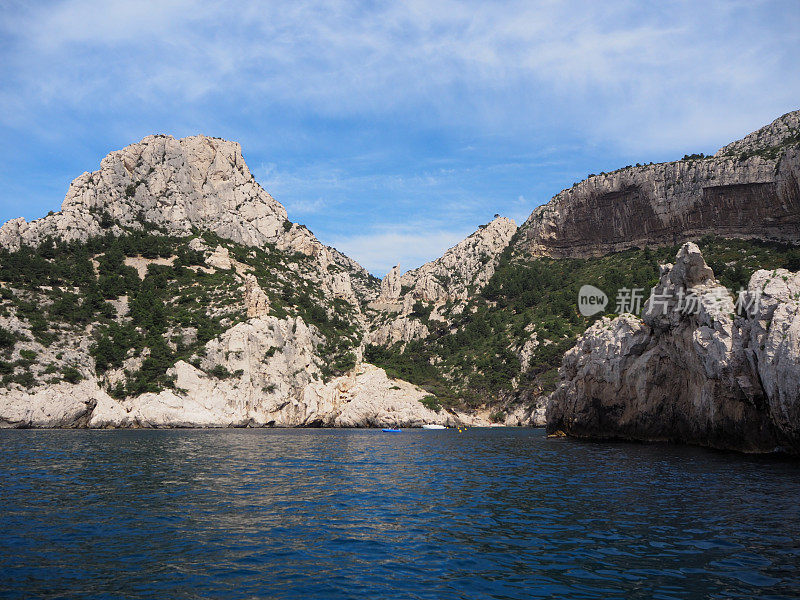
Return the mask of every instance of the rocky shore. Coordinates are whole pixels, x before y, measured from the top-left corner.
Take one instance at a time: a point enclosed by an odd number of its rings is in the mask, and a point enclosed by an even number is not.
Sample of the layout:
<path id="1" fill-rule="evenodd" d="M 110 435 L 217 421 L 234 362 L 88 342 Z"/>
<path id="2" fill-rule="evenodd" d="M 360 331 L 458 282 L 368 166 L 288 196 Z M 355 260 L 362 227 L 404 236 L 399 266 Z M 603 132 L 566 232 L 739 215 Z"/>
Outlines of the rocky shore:
<path id="1" fill-rule="evenodd" d="M 800 455 L 800 274 L 781 270 L 756 272 L 739 298 L 719 284 L 694 243 L 685 244 L 673 264 L 664 265 L 662 276 L 644 309 L 642 318 L 627 313 L 613 319 L 605 317 L 594 323 L 564 357 L 559 388 L 552 394 L 547 409 L 547 432 L 583 438 L 681 442 L 748 452 L 781 451 Z M 694 306 L 686 310 L 690 296 Z"/>

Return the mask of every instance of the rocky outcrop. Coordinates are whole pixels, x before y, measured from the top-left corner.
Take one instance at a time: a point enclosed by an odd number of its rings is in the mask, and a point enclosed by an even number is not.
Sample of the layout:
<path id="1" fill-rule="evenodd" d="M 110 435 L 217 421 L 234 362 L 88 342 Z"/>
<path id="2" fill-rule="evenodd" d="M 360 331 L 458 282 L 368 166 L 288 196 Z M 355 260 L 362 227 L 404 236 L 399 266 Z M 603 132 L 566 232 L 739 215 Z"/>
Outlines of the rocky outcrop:
<path id="1" fill-rule="evenodd" d="M 738 156 L 744 153 L 761 152 L 800 142 L 800 111 L 793 111 L 782 116 L 771 123 L 749 134 L 740 140 L 735 141 L 721 148 L 715 155 L 716 157 L 729 156 Z"/>
<path id="2" fill-rule="evenodd" d="M 33 427 L 48 428 L 66 428 L 87 427 L 96 406 L 110 397 L 98 385 L 96 381 L 83 381 L 77 384 L 62 383 L 40 388 L 31 392 L 20 388 L 3 391 L 0 395 L 0 428 L 29 428 Z"/>
<path id="3" fill-rule="evenodd" d="M 389 303 L 398 301 L 401 296 L 402 288 L 400 266 L 396 265 L 391 269 L 383 279 L 381 283 L 381 292 L 377 301 Z"/>
<path id="4" fill-rule="evenodd" d="M 430 332 L 426 324 L 425 324 L 418 319 L 408 315 L 400 315 L 377 325 L 373 325 L 371 331 L 368 332 L 367 337 L 368 342 L 372 344 L 384 346 L 391 346 L 397 343 L 402 343 L 426 338 Z"/>
<path id="5" fill-rule="evenodd" d="M 399 266 L 394 266 L 382 281 L 380 296 L 368 306 L 372 309 L 370 331 L 367 342 L 379 345 L 391 345 L 398 342 L 406 342 L 427 337 L 430 329 L 419 315 L 413 314 L 417 302 L 433 305 L 430 314 L 425 318 L 447 323 L 448 319 L 442 308 L 449 304 L 448 312 L 455 314 L 459 313 L 468 299 L 486 284 L 494 273 L 501 253 L 508 245 L 516 232 L 516 224 L 511 220 L 501 216 L 495 219 L 446 252 L 439 258 L 401 275 Z"/>
<path id="6" fill-rule="evenodd" d="M 483 287 L 494 273 L 498 256 L 510 242 L 517 228 L 513 220 L 503 217 L 496 217 L 493 221 L 483 226 L 460 243 L 446 251 L 441 257 L 418 268 L 406 272 L 399 279 L 399 290 L 396 280 L 396 266 L 387 277 L 395 280 L 390 287 L 394 294 L 394 298 L 400 297 L 400 292 L 404 287 L 413 298 L 428 302 L 451 302 L 469 299 L 470 292 Z"/>
<path id="7" fill-rule="evenodd" d="M 770 125 L 721 149 L 715 156 L 625 168 L 606 174 L 594 175 L 555 196 L 549 203 L 536 209 L 520 228 L 515 250 L 522 253 L 560 257 L 596 256 L 633 247 L 677 244 L 706 234 L 796 242 L 800 241 L 800 137 L 799 111 L 785 115 Z"/>
<path id="8" fill-rule="evenodd" d="M 233 266 L 228 249 L 220 245 L 218 245 L 212 254 L 207 257 L 205 261 L 208 266 L 218 269 L 228 270 L 232 268 Z"/>
<path id="9" fill-rule="evenodd" d="M 81 241 L 110 232 L 120 234 L 123 227 L 137 229 L 150 225 L 177 236 L 188 236 L 196 229 L 213 232 L 222 238 L 244 245 L 266 248 L 273 245 L 282 250 L 301 253 L 316 259 L 318 268 L 309 275 L 336 295 L 349 295 L 348 300 L 356 303 L 374 297 L 377 292 L 377 282 L 359 265 L 334 249 L 321 244 L 306 227 L 288 222 L 286 210 L 256 182 L 244 161 L 239 143 L 199 135 L 180 139 L 162 135 L 155 135 L 110 154 L 101 161 L 99 170 L 81 175 L 72 182 L 59 212 L 28 223 L 20 217 L 0 226 L 0 247 L 14 251 L 22 245 L 37 246 L 48 238 L 69 241 Z M 219 248 L 209 259 L 223 269 L 228 261 Z"/>
<path id="10" fill-rule="evenodd" d="M 546 418 L 547 396 L 540 396 L 535 399 L 533 403 L 529 404 L 525 403 L 519 404 L 507 413 L 503 422 L 504 426 L 513 426 L 546 427 Z"/>
<path id="11" fill-rule="evenodd" d="M 800 433 L 797 426 L 800 407 L 800 388 L 797 383 L 800 372 L 800 275 L 782 271 L 754 273 L 747 290 L 738 301 L 741 316 L 737 316 L 733 296 L 717 282 L 694 244 L 688 243 L 681 248 L 674 265 L 666 265 L 641 318 L 631 315 L 597 320 L 564 357 L 559 388 L 552 394 L 547 409 L 547 430 L 580 437 L 684 442 L 749 452 L 769 452 L 779 448 L 800 454 Z"/>
<path id="12" fill-rule="evenodd" d="M 247 273 L 244 277 L 245 287 L 244 300 L 248 318 L 261 317 L 266 317 L 269 313 L 269 299 L 266 293 L 261 289 L 255 276 Z"/>
<path id="13" fill-rule="evenodd" d="M 747 360 L 758 373 L 758 380 L 769 404 L 770 419 L 775 426 L 782 444 L 790 446 L 794 453 L 800 454 L 800 273 L 791 273 L 783 269 L 772 271 L 758 270 L 751 279 L 745 303 L 755 308 L 748 319 L 742 322 L 741 328 Z"/>

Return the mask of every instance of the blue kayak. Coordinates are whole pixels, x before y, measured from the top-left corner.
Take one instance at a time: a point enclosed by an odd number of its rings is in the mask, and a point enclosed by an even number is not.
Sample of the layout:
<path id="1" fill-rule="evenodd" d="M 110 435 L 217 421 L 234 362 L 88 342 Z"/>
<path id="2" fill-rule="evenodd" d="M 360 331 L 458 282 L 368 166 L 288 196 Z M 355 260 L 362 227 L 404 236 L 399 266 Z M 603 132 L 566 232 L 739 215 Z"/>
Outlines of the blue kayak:
<path id="1" fill-rule="evenodd" d="M 402 431 L 401 429 L 385 428 L 381 430 L 384 432 L 391 433 L 398 433 Z"/>

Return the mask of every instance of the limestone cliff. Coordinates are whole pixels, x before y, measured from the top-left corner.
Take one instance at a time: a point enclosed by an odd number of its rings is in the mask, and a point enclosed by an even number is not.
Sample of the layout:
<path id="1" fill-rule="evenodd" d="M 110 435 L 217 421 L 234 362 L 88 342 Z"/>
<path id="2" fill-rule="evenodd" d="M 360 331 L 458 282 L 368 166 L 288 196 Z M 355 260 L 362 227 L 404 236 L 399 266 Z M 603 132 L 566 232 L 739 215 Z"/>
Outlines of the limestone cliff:
<path id="1" fill-rule="evenodd" d="M 38 364 L 27 366 L 42 377 L 53 371 L 45 367 L 61 360 L 76 366 L 74 382 L 56 380 L 30 386 L 13 383 L 0 388 L 0 427 L 158 427 L 327 426 L 360 427 L 397 425 L 409 427 L 431 423 L 450 425 L 471 422 L 472 417 L 429 407 L 423 402 L 429 393 L 405 381 L 389 378 L 383 370 L 361 361 L 341 376 L 326 377 L 328 341 L 317 328 L 298 317 L 278 317 L 266 314 L 265 295 L 251 274 L 246 272 L 243 302 L 249 315 L 256 314 L 227 328 L 224 332 L 208 341 L 192 358 L 194 365 L 179 359 L 166 373 L 170 385 L 158 391 L 111 397 L 120 378 L 124 379 L 123 368 L 96 372 L 91 335 L 71 337 L 77 347 L 58 341 L 51 349 L 38 344 L 25 334 L 14 348 L 12 357 L 36 356 Z M 124 371 L 141 369 L 153 353 L 149 348 L 139 357 L 131 356 L 124 364 Z M 16 332 L 24 327 L 18 322 Z"/>
<path id="2" fill-rule="evenodd" d="M 444 253 L 441 257 L 398 276 L 397 266 L 385 277 L 379 301 L 400 303 L 409 293 L 413 298 L 429 302 L 441 302 L 465 300 L 470 296 L 470 291 L 479 288 L 487 282 L 493 273 L 497 255 L 507 246 L 517 229 L 513 220 L 503 217 L 496 218 Z"/>
<path id="3" fill-rule="evenodd" d="M 516 225 L 510 218 L 497 217 L 447 251 L 439 258 L 401 274 L 398 266 L 394 267 L 383 280 L 379 297 L 369 305 L 371 309 L 371 332 L 367 339 L 372 344 L 385 345 L 425 338 L 430 330 L 414 312 L 418 302 L 424 303 L 426 312 L 425 320 L 447 322 L 449 315 L 463 310 L 464 304 L 489 281 L 494 273 L 500 253 L 507 247 L 517 230 Z"/>
<path id="4" fill-rule="evenodd" d="M 315 259 L 317 267 L 312 275 L 333 294 L 340 295 L 356 303 L 374 296 L 378 285 L 360 265 L 333 249 L 321 244 L 307 228 L 288 221 L 285 209 L 256 182 L 245 162 L 238 143 L 200 135 L 178 139 L 164 135 L 154 135 L 105 156 L 97 171 L 85 173 L 71 183 L 60 211 L 29 223 L 20 217 L 0 226 L 0 248 L 16 250 L 22 245 L 37 246 L 48 238 L 66 241 L 83 241 L 107 233 L 120 234 L 123 229 L 155 226 L 172 235 L 185 236 L 197 229 L 213 232 L 220 237 L 243 245 L 264 248 L 270 245 L 288 252 L 298 252 Z"/>
<path id="5" fill-rule="evenodd" d="M 283 207 L 255 182 L 236 143 L 205 137 L 150 136 L 104 158 L 98 170 L 73 180 L 60 211 L 32 222 L 17 218 L 0 227 L 0 426 L 334 426 L 471 422 L 541 424 L 544 398 L 556 387 L 561 358 L 591 321 L 575 311 L 574 296 L 585 282 L 608 286 L 624 278 L 650 287 L 660 264 L 675 253 L 664 246 L 712 232 L 720 238 L 700 242 L 721 279 L 743 284 L 756 267 L 796 267 L 800 256 L 788 246 L 739 241 L 730 249 L 726 237 L 800 241 L 800 113 L 791 113 L 709 157 L 696 156 L 672 163 L 631 167 L 587 179 L 536 210 L 521 228 L 499 216 L 432 262 L 404 273 L 397 266 L 380 282 L 352 260 L 319 242 L 305 227 L 290 222 Z M 661 291 L 700 289 L 701 311 L 693 316 L 624 317 L 594 325 L 564 359 L 564 380 L 552 398 L 551 424 L 574 435 L 672 439 L 759 451 L 774 445 L 792 448 L 797 436 L 797 277 L 784 270 L 753 275 L 750 295 L 768 290 L 764 313 L 740 318 L 731 317 L 732 303 L 694 248 L 688 246 L 662 278 Z M 451 409 L 436 412 L 431 390 Z M 424 388 L 391 377 L 371 362 Z M 621 254 L 607 254 L 631 246 L 650 247 Z M 471 418 L 451 408 L 467 406 L 474 411 Z"/>
<path id="6" fill-rule="evenodd" d="M 623 168 L 613 172 L 594 175 L 555 196 L 550 202 L 536 209 L 520 228 L 515 248 L 520 252 L 549 256 L 595 256 L 632 247 L 672 245 L 707 234 L 798 242 L 800 235 L 800 110 L 783 116 L 771 124 L 721 149 L 712 157 L 689 157 L 680 161 Z"/>
<path id="7" fill-rule="evenodd" d="M 429 393 L 360 360 L 365 325 L 361 303 L 377 295 L 377 281 L 355 262 L 319 242 L 305 227 L 288 222 L 285 209 L 256 183 L 242 157 L 238 144 L 200 135 L 179 140 L 166 136 L 152 136 L 105 157 L 99 169 L 73 180 L 61 211 L 30 223 L 18 218 L 0 227 L 0 426 L 23 427 L 303 426 L 350 426 L 454 424 L 461 419 L 449 411 L 434 410 L 422 402 Z"/>
<path id="8" fill-rule="evenodd" d="M 551 396 L 547 410 L 547 430 L 580 437 L 684 442 L 750 452 L 769 452 L 779 448 L 795 454 L 800 453 L 800 390 L 797 383 L 800 372 L 800 274 L 781 270 L 756 272 L 739 301 L 739 316 L 731 293 L 717 282 L 694 244 L 686 243 L 677 256 L 675 265 L 666 265 L 641 318 L 629 314 L 597 320 L 564 357 L 559 388 Z"/>

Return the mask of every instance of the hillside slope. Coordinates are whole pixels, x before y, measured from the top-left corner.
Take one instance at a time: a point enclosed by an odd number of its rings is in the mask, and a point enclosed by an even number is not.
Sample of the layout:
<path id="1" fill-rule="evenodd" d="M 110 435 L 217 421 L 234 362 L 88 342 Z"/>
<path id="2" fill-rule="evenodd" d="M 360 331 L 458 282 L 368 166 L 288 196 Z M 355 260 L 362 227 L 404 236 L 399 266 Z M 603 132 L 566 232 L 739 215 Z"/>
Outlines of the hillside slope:
<path id="1" fill-rule="evenodd" d="M 548 204 L 536 209 L 510 240 L 491 245 L 495 255 L 485 254 L 483 259 L 492 269 L 455 302 L 442 300 L 442 272 L 432 279 L 417 275 L 434 272 L 447 256 L 454 273 L 475 262 L 458 244 L 442 258 L 401 276 L 395 270 L 383 280 L 380 311 L 369 312 L 370 330 L 366 352 L 369 359 L 437 394 L 444 402 L 459 406 L 484 407 L 497 421 L 526 422 L 534 412 L 542 419 L 544 398 L 557 386 L 562 358 L 580 334 L 602 315 L 614 315 L 616 294 L 620 288 L 649 290 L 658 281 L 659 265 L 669 261 L 684 239 L 697 240 L 718 275 L 733 292 L 747 285 L 750 275 L 760 268 L 798 268 L 800 253 L 794 244 L 800 239 L 800 197 L 797 184 L 800 167 L 800 112 L 793 112 L 721 150 L 713 157 L 694 156 L 670 163 L 630 167 L 590 178 L 555 196 Z M 585 283 L 601 288 L 612 301 L 601 314 L 588 318 L 578 313 L 577 292 Z"/>
<path id="2" fill-rule="evenodd" d="M 648 289 L 658 282 L 660 264 L 671 259 L 683 239 L 695 239 L 720 282 L 734 293 L 759 269 L 800 269 L 798 171 L 800 163 L 800 113 L 794 112 L 720 150 L 714 157 L 693 156 L 671 163 L 631 167 L 586 179 L 534 211 L 522 227 L 499 216 L 433 261 L 402 274 L 396 267 L 380 282 L 348 257 L 320 242 L 306 227 L 288 221 L 285 209 L 255 182 L 237 144 L 216 138 L 152 136 L 103 158 L 99 169 L 73 180 L 61 210 L 31 223 L 17 218 L 0 227 L 0 426 L 362 425 L 479 422 L 484 417 L 509 424 L 542 423 L 545 399 L 559 384 L 559 365 L 580 335 L 600 318 L 618 313 L 615 299 L 621 289 Z M 589 283 L 611 299 L 602 311 L 587 318 L 577 310 L 578 289 Z"/>
<path id="3" fill-rule="evenodd" d="M 413 425 L 457 422 L 459 417 L 430 404 L 427 392 L 405 382 L 389 379 L 382 370 L 361 361 L 366 322 L 361 307 L 378 294 L 379 281 L 350 259 L 319 242 L 305 227 L 288 222 L 284 208 L 255 183 L 235 143 L 199 136 L 177 140 L 167 136 L 152 136 L 107 156 L 96 172 L 84 174 L 72 182 L 61 211 L 30 223 L 18 218 L 0 227 L 0 426 L 317 426 Z"/>

